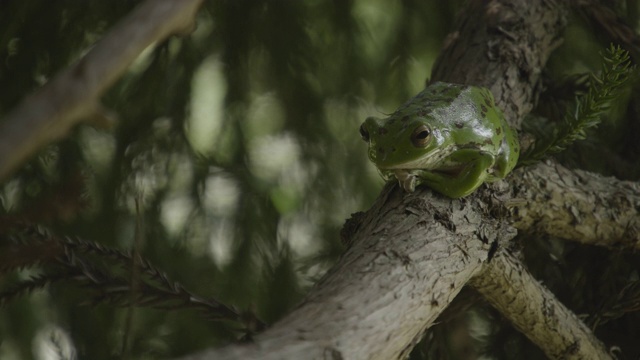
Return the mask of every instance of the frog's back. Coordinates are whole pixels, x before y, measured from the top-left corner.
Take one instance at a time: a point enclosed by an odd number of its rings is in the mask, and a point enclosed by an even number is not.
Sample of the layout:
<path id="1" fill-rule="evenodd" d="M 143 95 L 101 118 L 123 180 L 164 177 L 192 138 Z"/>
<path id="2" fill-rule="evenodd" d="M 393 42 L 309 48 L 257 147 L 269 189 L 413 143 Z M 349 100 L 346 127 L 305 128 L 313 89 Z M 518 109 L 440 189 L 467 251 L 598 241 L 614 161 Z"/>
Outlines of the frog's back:
<path id="1" fill-rule="evenodd" d="M 483 115 L 490 119 L 494 125 L 496 134 L 500 135 L 500 142 L 493 171 L 490 175 L 488 181 L 504 178 L 517 164 L 520 149 L 517 134 L 507 122 L 502 110 L 496 104 L 493 95 L 489 89 L 481 87 L 477 88 L 482 98 L 480 103 L 485 106 L 481 106 Z"/>
<path id="2" fill-rule="evenodd" d="M 493 137 L 491 142 L 483 145 L 495 149 L 495 164 L 489 172 L 488 182 L 504 177 L 516 166 L 520 150 L 516 132 L 508 124 L 501 109 L 496 104 L 493 95 L 488 88 L 467 85 L 436 83 L 426 89 L 431 89 L 429 96 L 441 102 L 436 107 L 443 109 L 452 109 L 456 114 L 474 114 L 466 119 L 458 119 L 454 116 L 444 116 L 450 121 L 455 121 L 454 126 L 459 129 L 456 134 L 464 138 L 473 138 L 474 136 L 464 131 L 489 131 L 498 135 Z M 451 108 L 466 107 L 466 111 Z M 458 144 L 464 144 L 463 140 L 458 140 Z M 457 123 L 461 120 L 468 123 Z"/>

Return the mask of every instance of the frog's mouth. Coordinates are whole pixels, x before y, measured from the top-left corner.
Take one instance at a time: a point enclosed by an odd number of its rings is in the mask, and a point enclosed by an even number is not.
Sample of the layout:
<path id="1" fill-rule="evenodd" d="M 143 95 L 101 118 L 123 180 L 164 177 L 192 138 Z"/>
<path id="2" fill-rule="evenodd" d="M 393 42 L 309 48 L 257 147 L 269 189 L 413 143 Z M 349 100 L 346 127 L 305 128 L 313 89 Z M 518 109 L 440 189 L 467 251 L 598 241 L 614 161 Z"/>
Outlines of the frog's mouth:
<path id="1" fill-rule="evenodd" d="M 396 162 L 393 164 L 385 164 L 384 161 L 376 163 L 376 165 L 383 170 L 394 171 L 398 170 L 411 172 L 413 170 L 419 169 L 432 171 L 432 169 L 437 167 L 439 168 L 446 164 L 446 157 L 450 155 L 450 151 L 446 149 L 435 149 L 430 152 L 428 156 L 424 156 L 414 159 L 402 162 Z"/>
<path id="2" fill-rule="evenodd" d="M 418 172 L 422 171 L 426 171 L 437 174 L 450 177 L 458 177 L 466 167 L 463 163 L 461 165 L 446 167 L 447 168 L 433 169 L 388 169 L 389 172 L 394 174 L 399 180 L 404 179 L 410 176 L 419 176 Z"/>
<path id="3" fill-rule="evenodd" d="M 386 173 L 390 176 L 395 176 L 399 184 L 405 191 L 409 192 L 413 192 L 418 184 L 421 183 L 419 173 L 420 169 L 393 169 Z M 453 167 L 444 169 L 432 170 L 426 170 L 436 174 L 454 178 L 460 175 L 460 174 L 464 169 L 464 165 Z"/>

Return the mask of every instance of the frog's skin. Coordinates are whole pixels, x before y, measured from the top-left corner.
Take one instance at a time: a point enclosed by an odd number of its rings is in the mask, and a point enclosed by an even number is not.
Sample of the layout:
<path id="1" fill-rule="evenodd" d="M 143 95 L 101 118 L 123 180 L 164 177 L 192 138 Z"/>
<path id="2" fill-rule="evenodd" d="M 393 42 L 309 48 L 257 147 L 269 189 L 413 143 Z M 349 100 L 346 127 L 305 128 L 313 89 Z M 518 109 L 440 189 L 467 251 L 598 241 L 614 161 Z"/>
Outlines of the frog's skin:
<path id="1" fill-rule="evenodd" d="M 505 177 L 516 165 L 520 150 L 516 135 L 506 122 L 501 111 L 496 105 L 490 90 L 479 87 L 436 82 L 418 94 L 385 119 L 370 117 L 361 125 L 360 131 L 363 138 L 369 145 L 368 156 L 386 179 L 397 178 L 401 187 L 408 192 L 413 192 L 418 184 L 423 184 L 451 198 L 459 198 L 470 194 L 484 182 L 489 182 Z"/>

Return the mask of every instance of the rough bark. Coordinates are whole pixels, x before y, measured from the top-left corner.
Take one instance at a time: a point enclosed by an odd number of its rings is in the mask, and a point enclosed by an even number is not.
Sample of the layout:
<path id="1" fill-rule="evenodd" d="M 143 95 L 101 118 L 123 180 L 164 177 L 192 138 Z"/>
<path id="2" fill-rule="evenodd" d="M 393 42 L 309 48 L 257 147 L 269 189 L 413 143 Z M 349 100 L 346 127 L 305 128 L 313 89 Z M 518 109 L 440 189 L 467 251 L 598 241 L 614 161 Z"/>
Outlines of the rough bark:
<path id="1" fill-rule="evenodd" d="M 44 146 L 64 137 L 74 125 L 84 120 L 91 120 L 104 126 L 113 121 L 113 116 L 100 105 L 100 97 L 126 70 L 129 66 L 143 51 L 154 43 L 162 41 L 171 35 L 190 32 L 195 27 L 195 15 L 203 0 L 147 0 L 116 26 L 77 63 L 58 75 L 40 89 L 24 99 L 0 124 L 0 183 L 7 178 L 23 162 Z"/>
<path id="2" fill-rule="evenodd" d="M 570 170 L 554 162 L 548 162 L 519 170 L 510 177 L 511 183 L 514 190 L 514 198 L 510 200 L 515 208 L 512 218 L 514 226 L 520 230 L 534 234 L 545 234 L 586 244 L 604 246 L 612 248 L 640 248 L 640 183 L 624 181 L 579 170 Z"/>
<path id="3" fill-rule="evenodd" d="M 503 314 L 509 314 L 509 319 L 515 327 L 523 332 L 533 343 L 544 344 L 541 348 L 550 359 L 606 359 L 611 358 L 600 342 L 577 316 L 561 304 L 552 293 L 533 278 L 516 258 L 506 251 L 502 250 L 485 266 L 485 270 L 481 276 L 476 277 L 469 283 L 487 300 Z"/>
<path id="4" fill-rule="evenodd" d="M 187 357 L 185 359 L 317 359 L 325 358 L 344 359 L 385 359 L 403 358 L 410 351 L 426 328 L 433 322 L 473 275 L 479 272 L 492 244 L 488 237 L 509 239 L 516 235 L 514 229 L 487 215 L 487 210 L 483 202 L 473 198 L 467 201 L 449 200 L 426 189 L 407 196 L 396 185 L 388 188 L 364 217 L 355 233 L 352 246 L 343 256 L 337 265 L 314 288 L 301 306 L 255 339 L 252 344 L 234 346 Z"/>

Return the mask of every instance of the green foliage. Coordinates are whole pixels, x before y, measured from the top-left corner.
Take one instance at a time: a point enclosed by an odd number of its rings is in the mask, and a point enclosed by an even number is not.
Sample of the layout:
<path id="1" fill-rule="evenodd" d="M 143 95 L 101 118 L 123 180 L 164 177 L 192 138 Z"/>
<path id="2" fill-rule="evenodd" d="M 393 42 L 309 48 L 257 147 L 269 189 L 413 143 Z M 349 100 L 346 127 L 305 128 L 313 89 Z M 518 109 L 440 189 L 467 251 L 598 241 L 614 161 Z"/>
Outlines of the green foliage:
<path id="1" fill-rule="evenodd" d="M 98 243 L 72 238 L 58 238 L 41 229 L 29 228 L 9 231 L 5 228 L 3 233 L 11 232 L 10 241 L 15 245 L 5 248 L 0 257 L 0 272 L 5 273 L 18 270 L 23 271 L 39 267 L 39 270 L 27 278 L 19 280 L 9 289 L 0 293 L 0 306 L 5 305 L 16 298 L 58 282 L 70 282 L 88 291 L 84 303 L 93 305 L 104 303 L 120 307 L 130 307 L 135 306 L 166 310 L 189 309 L 199 309 L 210 320 L 239 322 L 241 318 L 240 314 L 214 300 L 202 298 L 188 291 L 180 284 L 171 280 L 165 273 L 137 254 L 107 247 Z M 135 276 L 135 283 L 130 281 Z"/>
<path id="2" fill-rule="evenodd" d="M 532 165 L 545 157 L 558 153 L 566 149 L 577 140 L 585 139 L 587 130 L 596 126 L 601 122 L 601 115 L 611 108 L 611 103 L 619 93 L 620 89 L 628 82 L 635 68 L 631 63 L 629 53 L 618 46 L 611 45 L 603 55 L 602 71 L 598 77 L 591 72 L 590 76 L 589 87 L 586 93 L 576 96 L 574 109 L 567 111 L 562 122 L 551 138 L 539 141 L 521 156 L 518 166 Z"/>

